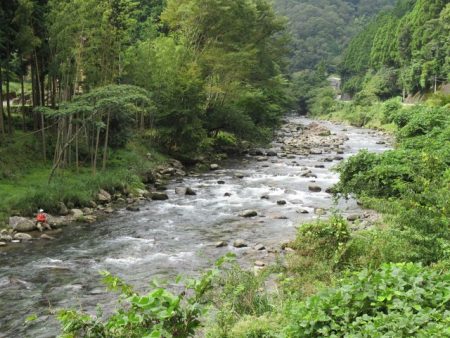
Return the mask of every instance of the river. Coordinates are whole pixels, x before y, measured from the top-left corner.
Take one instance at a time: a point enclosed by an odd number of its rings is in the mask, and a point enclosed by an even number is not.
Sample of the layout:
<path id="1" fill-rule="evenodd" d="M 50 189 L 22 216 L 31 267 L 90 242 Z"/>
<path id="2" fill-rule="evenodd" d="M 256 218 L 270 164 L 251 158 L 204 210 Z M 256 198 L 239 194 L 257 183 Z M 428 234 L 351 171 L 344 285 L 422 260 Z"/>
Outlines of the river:
<path id="1" fill-rule="evenodd" d="M 255 157 L 249 156 L 238 159 L 230 159 L 220 164 L 222 169 L 184 178 L 182 182 L 173 181 L 169 183 L 167 191 L 170 200 L 147 202 L 140 206 L 140 212 L 119 210 L 106 220 L 90 225 L 76 225 L 68 227 L 53 242 L 39 241 L 17 245 L 9 250 L 0 251 L 0 337 L 55 337 L 59 331 L 59 326 L 52 313 L 60 307 L 80 308 L 94 312 L 96 303 L 107 305 L 113 302 L 114 296 L 106 292 L 100 281 L 99 271 L 107 270 L 136 286 L 138 290 L 144 290 L 152 279 L 172 278 L 177 275 L 191 276 L 210 266 L 214 260 L 229 251 L 235 252 L 243 265 L 252 266 L 255 260 L 270 261 L 274 257 L 267 250 L 257 251 L 252 248 L 258 243 L 268 248 L 279 248 L 281 242 L 294 237 L 296 225 L 321 217 L 314 210 L 321 207 L 329 213 L 333 206 L 332 196 L 323 190 L 338 181 L 338 175 L 330 170 L 338 161 L 328 162 L 324 159 L 330 154 L 319 154 L 305 156 L 269 157 L 267 161 L 258 161 Z M 319 122 L 333 133 L 346 135 L 348 139 L 344 144 L 342 157 L 346 158 L 364 148 L 378 153 L 390 147 L 381 141 L 387 140 L 385 135 L 367 130 L 325 122 Z M 345 215 L 362 212 L 354 200 L 341 200 L 336 207 Z M 174 193 L 177 186 L 189 186 L 197 192 L 197 196 L 180 196 Z M 311 124 L 311 120 L 301 117 L 289 117 L 290 127 Z M 240 212 L 247 209 L 256 209 L 259 215 L 250 219 L 239 217 Z M 242 239 L 250 244 L 247 248 L 235 249 L 232 244 L 235 239 Z M 308 186 L 313 180 L 324 189 L 320 192 L 310 192 Z M 282 142 L 274 141 L 271 148 L 281 153 Z M 37 320 L 25 324 L 25 317 L 36 314 Z M 304 170 L 310 170 L 317 178 L 303 177 Z M 216 241 L 226 241 L 228 246 L 216 248 Z M 277 205 L 278 200 L 286 200 L 286 205 Z M 265 194 L 269 199 L 260 199 Z M 243 178 L 235 177 L 238 172 Z"/>

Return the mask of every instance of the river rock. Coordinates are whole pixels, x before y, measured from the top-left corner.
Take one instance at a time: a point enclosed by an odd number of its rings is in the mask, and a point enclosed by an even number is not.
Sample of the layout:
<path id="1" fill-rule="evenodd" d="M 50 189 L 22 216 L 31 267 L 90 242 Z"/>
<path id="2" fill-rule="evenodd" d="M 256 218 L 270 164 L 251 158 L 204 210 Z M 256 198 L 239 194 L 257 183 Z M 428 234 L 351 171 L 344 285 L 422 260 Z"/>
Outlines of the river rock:
<path id="1" fill-rule="evenodd" d="M 48 240 L 53 240 L 56 238 L 51 236 L 50 236 L 46 234 L 42 234 L 40 237 L 41 239 Z"/>
<path id="2" fill-rule="evenodd" d="M 322 190 L 323 189 L 319 186 L 315 184 L 312 184 L 308 186 L 309 191 L 314 192 L 321 192 Z"/>
<path id="3" fill-rule="evenodd" d="M 58 215 L 65 216 L 69 214 L 69 211 L 65 204 L 62 202 L 58 202 L 57 206 L 58 210 Z"/>
<path id="4" fill-rule="evenodd" d="M 239 216 L 248 218 L 257 216 L 258 214 L 256 210 L 246 210 L 242 211 L 239 215 Z"/>
<path id="5" fill-rule="evenodd" d="M 254 248 L 255 250 L 260 251 L 264 250 L 266 249 L 264 245 L 262 244 L 257 244 Z"/>
<path id="6" fill-rule="evenodd" d="M 248 245 L 245 241 L 241 239 L 238 239 L 234 241 L 233 246 L 236 248 L 243 248 L 248 246 Z"/>
<path id="7" fill-rule="evenodd" d="M 78 209 L 71 209 L 71 211 L 70 211 L 72 215 L 75 220 L 83 218 L 84 214 L 82 210 Z"/>
<path id="8" fill-rule="evenodd" d="M 236 173 L 234 176 L 237 178 L 241 179 L 244 178 L 244 175 L 240 173 Z"/>
<path id="9" fill-rule="evenodd" d="M 216 242 L 215 245 L 216 248 L 219 248 L 227 246 L 227 242 L 225 241 L 218 241 L 220 242 Z"/>
<path id="10" fill-rule="evenodd" d="M 265 155 L 264 150 L 260 149 L 251 149 L 249 152 L 250 155 L 255 156 L 263 156 Z"/>
<path id="11" fill-rule="evenodd" d="M 288 203 L 284 200 L 278 200 L 277 203 L 279 205 L 285 205 Z"/>
<path id="12" fill-rule="evenodd" d="M 214 163 L 215 164 L 210 164 L 210 170 L 217 170 L 221 167 L 219 165 Z"/>
<path id="13" fill-rule="evenodd" d="M 225 181 L 221 180 L 219 180 L 218 179 L 217 184 L 221 185 L 225 184 Z"/>
<path id="14" fill-rule="evenodd" d="M 1 247 L 8 245 L 4 242 L 0 242 L 0 247 Z"/>
<path id="15" fill-rule="evenodd" d="M 347 215 L 347 220 L 352 222 L 357 220 L 360 219 L 361 216 L 357 214 L 352 214 L 348 216 Z"/>
<path id="16" fill-rule="evenodd" d="M 296 213 L 303 214 L 309 214 L 309 211 L 305 209 L 300 209 L 296 211 L 298 212 Z"/>
<path id="17" fill-rule="evenodd" d="M 107 203 L 111 202 L 112 197 L 111 196 L 108 192 L 102 189 L 101 189 L 97 195 L 97 200 L 102 203 Z"/>
<path id="18" fill-rule="evenodd" d="M 27 241 L 28 241 L 32 240 L 32 236 L 28 234 L 24 233 L 23 233 L 17 232 L 19 233 L 14 234 L 14 240 Z"/>
<path id="19" fill-rule="evenodd" d="M 260 156 L 256 157 L 256 160 L 259 162 L 264 162 L 268 160 L 268 158 L 264 156 Z"/>
<path id="20" fill-rule="evenodd" d="M 266 156 L 273 157 L 277 156 L 277 153 L 275 151 L 269 150 L 266 154 Z"/>
<path id="21" fill-rule="evenodd" d="M 320 155 L 324 152 L 320 149 L 310 149 L 309 154 L 312 155 Z"/>
<path id="22" fill-rule="evenodd" d="M 228 192 L 226 192 L 225 194 L 224 192 L 224 197 L 230 197 L 232 194 Z"/>
<path id="23" fill-rule="evenodd" d="M 313 167 L 318 168 L 325 168 L 325 165 L 321 164 L 317 164 L 319 165 L 316 165 Z"/>
<path id="24" fill-rule="evenodd" d="M 84 221 L 90 224 L 94 223 L 95 221 L 96 223 L 97 217 L 94 215 L 87 215 L 85 216 L 84 217 Z"/>
<path id="25" fill-rule="evenodd" d="M 266 264 L 264 262 L 260 261 L 255 261 L 254 265 L 258 267 L 264 267 Z"/>
<path id="26" fill-rule="evenodd" d="M 160 200 L 158 201 L 167 200 L 169 198 L 167 194 L 166 193 L 158 192 L 154 192 L 153 194 L 152 192 L 152 196 L 151 199 L 154 200 Z"/>
<path id="27" fill-rule="evenodd" d="M 83 208 L 82 211 L 84 215 L 88 215 L 93 214 L 94 210 L 91 208 Z"/>
<path id="28" fill-rule="evenodd" d="M 265 194 L 263 195 L 259 198 L 269 200 L 270 199 L 269 195 Z"/>
<path id="29" fill-rule="evenodd" d="M 31 231 L 36 229 L 36 226 L 35 222 L 29 219 L 23 217 L 13 216 L 14 217 L 10 217 L 9 222 L 10 227 L 16 231 L 22 232 L 26 232 Z"/>
<path id="30" fill-rule="evenodd" d="M 130 205 L 126 207 L 126 210 L 134 212 L 139 212 L 140 210 L 140 208 L 136 206 L 134 206 Z"/>
<path id="31" fill-rule="evenodd" d="M 186 188 L 186 192 L 185 194 L 189 196 L 194 196 L 198 194 L 192 189 L 193 188 L 188 187 Z"/>
<path id="32" fill-rule="evenodd" d="M 343 160 L 345 158 L 341 156 L 336 156 L 335 155 L 334 160 L 339 161 Z"/>
<path id="33" fill-rule="evenodd" d="M 5 234 L 0 234 L 0 241 L 9 242 L 13 240 L 13 237 L 11 235 L 4 233 Z"/>
<path id="34" fill-rule="evenodd" d="M 314 211 L 315 214 L 319 216 L 325 215 L 326 213 L 325 209 L 321 208 L 315 208 Z"/>

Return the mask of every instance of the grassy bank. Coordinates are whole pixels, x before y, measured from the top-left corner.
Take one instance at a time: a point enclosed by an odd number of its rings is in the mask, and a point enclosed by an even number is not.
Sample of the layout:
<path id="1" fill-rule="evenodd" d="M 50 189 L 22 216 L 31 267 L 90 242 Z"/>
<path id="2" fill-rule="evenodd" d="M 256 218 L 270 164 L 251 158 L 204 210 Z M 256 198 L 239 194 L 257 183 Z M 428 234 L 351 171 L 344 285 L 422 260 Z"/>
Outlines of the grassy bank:
<path id="1" fill-rule="evenodd" d="M 0 175 L 0 224 L 6 225 L 9 215 L 18 215 L 31 216 L 37 209 L 42 208 L 51 213 L 59 211 L 58 203 L 63 202 L 69 207 L 87 207 L 100 188 L 111 192 L 129 190 L 144 187 L 141 178 L 149 171 L 157 165 L 165 161 L 166 157 L 151 147 L 145 144 L 145 141 L 137 137 L 132 140 L 122 149 L 111 151 L 106 171 L 100 171 L 94 176 L 91 169 L 81 165 L 78 171 L 73 167 L 59 171 L 51 182 L 48 182 L 51 169 L 51 162 L 44 163 L 42 159 L 42 153 L 39 140 L 35 134 L 26 134 L 18 132 L 0 149 L 1 168 Z M 147 154 L 151 154 L 150 158 Z"/>

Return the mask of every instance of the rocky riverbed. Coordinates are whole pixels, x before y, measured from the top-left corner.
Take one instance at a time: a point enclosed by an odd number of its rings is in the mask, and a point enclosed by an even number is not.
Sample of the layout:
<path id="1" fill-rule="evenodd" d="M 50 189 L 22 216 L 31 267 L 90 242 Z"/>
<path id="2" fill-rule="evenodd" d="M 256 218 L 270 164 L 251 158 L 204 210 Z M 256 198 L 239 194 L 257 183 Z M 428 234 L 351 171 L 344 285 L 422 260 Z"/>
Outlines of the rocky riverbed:
<path id="1" fill-rule="evenodd" d="M 90 208 L 61 210 L 64 214 L 50 220 L 56 229 L 42 233 L 36 231 L 24 232 L 17 228 L 19 219 L 12 219 L 12 229 L 2 233 L 5 245 L 0 251 L 0 337 L 19 336 L 53 337 L 58 331 L 56 322 L 51 313 L 56 307 L 80 307 L 93 312 L 96 304 L 110 305 L 114 300 L 99 282 L 98 270 L 108 270 L 143 290 L 151 279 L 172 277 L 179 274 L 194 275 L 211 265 L 212 261 L 229 251 L 235 252 L 240 262 L 246 266 L 259 268 L 271 262 L 277 254 L 283 254 L 285 246 L 280 245 L 295 236 L 296 227 L 305 222 L 328 216 L 335 207 L 351 221 L 355 230 L 370 226 L 379 219 L 373 212 L 361 209 L 354 200 L 342 200 L 334 205 L 330 189 L 339 178 L 330 168 L 363 147 L 376 152 L 388 149 L 389 137 L 381 133 L 323 122 L 315 122 L 304 118 L 292 117 L 283 125 L 269 149 L 253 149 L 243 157 L 210 164 L 208 173 L 188 175 L 179 162 L 175 161 L 148 174 L 146 190 L 115 193 L 101 192 Z M 24 319 L 30 314 L 38 314 L 38 320 L 24 325 Z"/>

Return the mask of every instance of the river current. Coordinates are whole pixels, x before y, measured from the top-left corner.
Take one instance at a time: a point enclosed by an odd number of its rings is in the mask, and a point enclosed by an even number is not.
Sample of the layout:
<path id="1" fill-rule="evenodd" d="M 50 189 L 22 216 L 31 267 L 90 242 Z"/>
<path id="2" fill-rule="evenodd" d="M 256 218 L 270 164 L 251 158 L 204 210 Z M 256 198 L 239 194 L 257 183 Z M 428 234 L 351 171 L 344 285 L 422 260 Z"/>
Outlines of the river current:
<path id="1" fill-rule="evenodd" d="M 331 195 L 323 191 L 338 181 L 338 175 L 330 170 L 338 162 L 325 162 L 326 154 L 290 157 L 269 157 L 268 161 L 259 162 L 253 157 L 226 160 L 219 170 L 183 178 L 183 182 L 172 181 L 168 185 L 169 200 L 145 202 L 138 212 L 119 210 L 106 220 L 89 225 L 75 225 L 65 228 L 56 240 L 19 244 L 0 252 L 0 337 L 55 337 L 59 332 L 59 324 L 52 314 L 56 309 L 64 307 L 83 309 L 94 313 L 97 302 L 104 305 L 113 304 L 115 296 L 106 292 L 98 271 L 106 270 L 132 284 L 139 290 L 145 290 L 151 280 L 172 278 L 178 275 L 194 276 L 212 264 L 214 260 L 228 252 L 235 252 L 243 265 L 252 266 L 255 260 L 269 261 L 271 257 L 267 250 L 257 251 L 252 248 L 258 243 L 268 248 L 279 248 L 281 242 L 294 237 L 296 228 L 299 224 L 321 217 L 314 212 L 320 207 L 329 213 L 332 208 L 338 208 L 344 215 L 362 212 L 354 200 L 342 200 L 334 206 Z M 319 121 L 333 133 L 344 134 L 349 138 L 344 145 L 344 159 L 364 148 L 374 152 L 384 151 L 389 147 L 379 141 L 385 141 L 384 135 L 367 130 Z M 180 196 L 175 193 L 175 187 L 188 186 L 197 192 L 197 196 Z M 289 124 L 308 125 L 313 121 L 300 117 L 289 117 Z M 259 215 L 250 219 L 239 217 L 239 212 L 253 208 Z M 246 248 L 236 249 L 232 244 L 235 239 L 243 239 L 250 245 Z M 323 188 L 321 192 L 310 192 L 308 187 L 312 180 Z M 310 169 L 317 178 L 302 177 L 305 168 Z M 37 315 L 37 320 L 25 324 L 26 316 Z M 216 241 L 226 241 L 228 246 L 216 248 Z M 271 149 L 279 151 L 281 144 L 274 142 Z M 286 200 L 286 205 L 277 205 L 278 200 Z M 270 199 L 260 199 L 265 194 Z M 310 213 L 299 213 L 303 209 Z M 238 173 L 244 178 L 236 178 Z M 318 163 L 325 167 L 317 168 Z"/>

